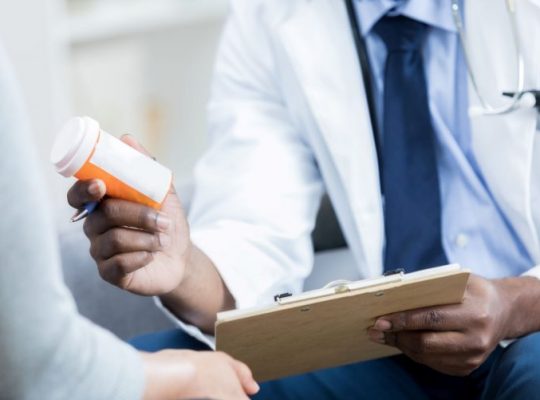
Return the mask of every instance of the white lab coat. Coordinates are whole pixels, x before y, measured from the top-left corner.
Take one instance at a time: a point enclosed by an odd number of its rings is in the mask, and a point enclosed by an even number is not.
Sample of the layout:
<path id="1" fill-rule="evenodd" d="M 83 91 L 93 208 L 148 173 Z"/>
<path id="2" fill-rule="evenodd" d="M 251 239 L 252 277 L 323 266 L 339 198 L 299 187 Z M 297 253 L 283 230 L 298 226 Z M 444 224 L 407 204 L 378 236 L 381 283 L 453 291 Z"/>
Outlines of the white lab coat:
<path id="1" fill-rule="evenodd" d="M 367 277 L 381 274 L 384 242 L 384 229 L 376 153 L 360 71 L 343 0 L 233 0 L 231 16 L 225 31 L 217 63 L 214 89 L 209 109 L 212 146 L 196 168 L 196 188 L 190 217 L 194 242 L 214 261 L 240 308 L 269 302 L 276 293 L 300 290 L 304 279 L 311 271 L 313 258 L 310 237 L 323 187 L 328 191 L 361 276 Z M 540 265 L 540 134 L 537 130 L 537 112 L 533 109 L 522 109 L 509 115 L 472 117 L 474 150 L 484 176 L 498 203 L 536 263 Z M 503 0 L 467 0 L 466 23 L 473 63 L 482 91 L 493 104 L 498 102 L 500 92 L 515 88 L 516 59 Z M 525 56 L 526 88 L 540 88 L 540 0 L 516 0 L 520 38 Z M 540 267 L 531 266 L 530 274 L 540 277 Z M 478 101 L 471 88 L 470 101 L 474 106 Z"/>

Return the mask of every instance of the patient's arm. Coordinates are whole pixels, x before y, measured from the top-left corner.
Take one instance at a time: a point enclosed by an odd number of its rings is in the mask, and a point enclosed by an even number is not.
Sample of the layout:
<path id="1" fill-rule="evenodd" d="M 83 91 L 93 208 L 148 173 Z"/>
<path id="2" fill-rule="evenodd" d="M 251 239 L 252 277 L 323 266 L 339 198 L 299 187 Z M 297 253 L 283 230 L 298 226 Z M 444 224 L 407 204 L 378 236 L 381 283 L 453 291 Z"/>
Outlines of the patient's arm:
<path id="1" fill-rule="evenodd" d="M 207 397 L 229 399 L 242 399 L 258 390 L 247 367 L 225 355 L 217 353 L 198 353 L 186 351 L 171 351 L 141 355 L 128 345 L 78 314 L 72 297 L 63 282 L 55 232 L 46 206 L 47 196 L 39 175 L 25 117 L 5 57 L 0 48 L 0 169 L 0 315 L 0 397 L 11 399 L 139 399 L 166 399 Z"/>

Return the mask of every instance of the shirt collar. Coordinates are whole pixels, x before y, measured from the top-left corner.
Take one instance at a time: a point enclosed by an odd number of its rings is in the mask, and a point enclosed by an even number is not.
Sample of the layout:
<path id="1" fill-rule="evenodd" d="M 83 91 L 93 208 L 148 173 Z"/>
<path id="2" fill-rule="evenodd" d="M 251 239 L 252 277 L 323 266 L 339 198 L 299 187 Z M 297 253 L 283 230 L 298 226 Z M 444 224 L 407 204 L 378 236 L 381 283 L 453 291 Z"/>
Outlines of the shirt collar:
<path id="1" fill-rule="evenodd" d="M 425 23 L 430 26 L 451 32 L 457 32 L 453 19 L 449 0 L 356 0 L 356 8 L 360 23 L 363 36 L 368 34 L 379 19 L 388 13 L 402 15 Z"/>

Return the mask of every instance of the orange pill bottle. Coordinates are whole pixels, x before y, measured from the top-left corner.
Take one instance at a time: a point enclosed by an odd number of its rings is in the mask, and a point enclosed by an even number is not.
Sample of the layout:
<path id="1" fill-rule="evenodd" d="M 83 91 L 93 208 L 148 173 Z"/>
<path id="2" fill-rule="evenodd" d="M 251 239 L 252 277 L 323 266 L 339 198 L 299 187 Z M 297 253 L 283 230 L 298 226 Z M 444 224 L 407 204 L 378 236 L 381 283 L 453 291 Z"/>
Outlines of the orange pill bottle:
<path id="1" fill-rule="evenodd" d="M 75 117 L 68 121 L 57 136 L 51 154 L 51 161 L 55 166 L 58 173 L 66 177 L 74 177 L 80 180 L 99 179 L 105 182 L 108 196 L 139 203 L 159 210 L 170 189 L 172 182 L 172 172 L 167 168 L 101 129 L 98 122 L 88 117 Z"/>

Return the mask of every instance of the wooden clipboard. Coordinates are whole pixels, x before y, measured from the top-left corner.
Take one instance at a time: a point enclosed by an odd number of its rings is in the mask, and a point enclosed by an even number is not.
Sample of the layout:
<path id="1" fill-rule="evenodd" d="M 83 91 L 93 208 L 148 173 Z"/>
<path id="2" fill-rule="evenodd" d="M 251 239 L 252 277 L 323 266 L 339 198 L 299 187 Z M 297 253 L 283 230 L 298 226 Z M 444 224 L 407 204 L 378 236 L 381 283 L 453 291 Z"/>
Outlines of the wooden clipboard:
<path id="1" fill-rule="evenodd" d="M 216 324 L 216 348 L 244 362 L 252 369 L 255 379 L 261 382 L 332 367 L 399 354 L 399 349 L 371 342 L 367 335 L 367 328 L 371 327 L 377 317 L 396 312 L 438 305 L 455 304 L 462 302 L 470 272 L 455 264 L 406 274 L 400 273 L 373 279 L 351 282 L 342 282 L 333 287 L 308 292 L 295 296 L 282 297 L 276 296 L 276 303 L 267 307 L 219 313 Z"/>

